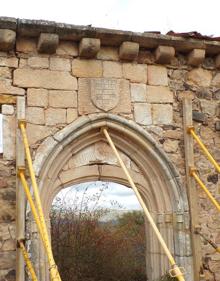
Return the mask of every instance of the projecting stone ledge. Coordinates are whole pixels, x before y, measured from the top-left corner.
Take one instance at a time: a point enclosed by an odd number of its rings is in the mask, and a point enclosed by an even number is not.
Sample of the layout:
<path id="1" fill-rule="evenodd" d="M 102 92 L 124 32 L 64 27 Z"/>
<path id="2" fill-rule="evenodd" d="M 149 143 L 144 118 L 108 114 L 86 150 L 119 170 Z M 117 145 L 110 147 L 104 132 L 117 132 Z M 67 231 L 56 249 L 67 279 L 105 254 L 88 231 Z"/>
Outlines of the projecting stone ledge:
<path id="1" fill-rule="evenodd" d="M 40 53 L 46 53 L 51 54 L 55 53 L 59 43 L 59 36 L 57 34 L 47 33 L 41 33 L 39 37 L 37 48 Z"/>
<path id="2" fill-rule="evenodd" d="M 79 45 L 79 53 L 80 57 L 87 58 L 91 58 L 96 57 L 97 54 L 100 49 L 100 45 L 101 45 L 100 39 L 92 38 L 82 38 Z"/>
<path id="3" fill-rule="evenodd" d="M 9 51 L 13 49 L 15 43 L 16 35 L 15 31 L 7 29 L 0 29 L 0 50 L 3 51 Z"/>

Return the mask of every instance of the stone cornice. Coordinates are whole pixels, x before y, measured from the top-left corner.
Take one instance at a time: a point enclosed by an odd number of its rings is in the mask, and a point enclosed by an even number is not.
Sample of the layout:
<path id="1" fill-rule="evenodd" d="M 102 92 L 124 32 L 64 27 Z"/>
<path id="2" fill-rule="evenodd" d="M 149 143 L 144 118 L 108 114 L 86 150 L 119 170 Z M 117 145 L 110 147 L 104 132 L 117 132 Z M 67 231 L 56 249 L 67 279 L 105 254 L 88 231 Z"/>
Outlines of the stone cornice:
<path id="1" fill-rule="evenodd" d="M 220 53 L 220 41 L 214 41 L 212 38 L 205 40 L 190 38 L 186 38 L 179 36 L 163 35 L 156 33 L 146 33 L 148 32 L 141 33 L 109 29 L 101 28 L 97 28 L 89 26 L 80 26 L 61 23 L 50 21 L 36 20 L 18 19 L 6 17 L 0 17 L 0 29 L 5 29 L 14 30 L 17 36 L 32 37 L 38 37 L 42 33 L 54 33 L 58 35 L 60 40 L 66 40 L 79 41 L 85 37 L 101 39 L 101 45 L 116 46 L 120 46 L 122 42 L 127 41 L 139 43 L 140 48 L 155 49 L 159 46 L 173 46 L 177 52 L 187 53 L 195 49 L 204 49 L 207 55 L 216 55 Z"/>

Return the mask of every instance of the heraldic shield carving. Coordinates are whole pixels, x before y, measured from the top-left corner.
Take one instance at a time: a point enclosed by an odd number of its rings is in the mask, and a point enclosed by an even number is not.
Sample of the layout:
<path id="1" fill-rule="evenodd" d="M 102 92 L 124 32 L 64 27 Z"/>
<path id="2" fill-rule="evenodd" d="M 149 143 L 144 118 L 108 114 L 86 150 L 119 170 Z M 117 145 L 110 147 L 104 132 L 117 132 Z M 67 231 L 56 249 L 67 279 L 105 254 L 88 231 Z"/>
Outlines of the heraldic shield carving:
<path id="1" fill-rule="evenodd" d="M 90 79 L 90 83 L 91 99 L 94 105 L 98 108 L 106 112 L 116 107 L 119 101 L 120 81 L 117 79 L 98 78 Z"/>

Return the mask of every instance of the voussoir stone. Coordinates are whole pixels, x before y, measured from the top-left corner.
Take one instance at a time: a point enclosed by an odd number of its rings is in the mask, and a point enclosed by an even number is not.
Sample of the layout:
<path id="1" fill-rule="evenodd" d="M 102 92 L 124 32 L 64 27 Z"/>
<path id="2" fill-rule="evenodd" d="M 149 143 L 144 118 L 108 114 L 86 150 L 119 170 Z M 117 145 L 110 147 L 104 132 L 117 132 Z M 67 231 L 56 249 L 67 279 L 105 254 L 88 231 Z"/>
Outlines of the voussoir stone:
<path id="1" fill-rule="evenodd" d="M 206 87 L 210 86 L 211 81 L 212 77 L 210 71 L 202 69 L 203 68 L 196 68 L 198 69 L 194 69 L 187 73 L 187 82 L 190 84 L 202 87 Z"/>
<path id="2" fill-rule="evenodd" d="M 18 69 L 14 71 L 14 85 L 21 86 L 19 87 L 42 88 L 51 89 L 72 90 L 76 90 L 77 88 L 77 80 L 76 78 L 71 76 L 68 72 L 53 71 L 47 70 L 42 70 L 22 69 Z"/>

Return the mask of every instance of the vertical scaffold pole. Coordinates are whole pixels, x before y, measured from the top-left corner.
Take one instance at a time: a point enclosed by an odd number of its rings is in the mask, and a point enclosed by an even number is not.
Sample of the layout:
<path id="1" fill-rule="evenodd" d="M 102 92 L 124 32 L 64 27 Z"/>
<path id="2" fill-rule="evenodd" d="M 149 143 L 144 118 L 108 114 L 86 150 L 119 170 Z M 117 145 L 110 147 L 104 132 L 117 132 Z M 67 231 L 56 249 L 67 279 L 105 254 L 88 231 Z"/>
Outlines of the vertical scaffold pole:
<path id="1" fill-rule="evenodd" d="M 196 187 L 193 179 L 190 174 L 190 167 L 194 167 L 194 151 L 193 147 L 194 145 L 192 136 L 187 132 L 187 128 L 193 125 L 192 116 L 192 99 L 186 96 L 183 100 L 183 117 L 184 137 L 185 159 L 186 181 L 187 192 L 190 211 L 191 225 L 190 224 L 191 231 L 192 251 L 193 255 L 194 277 L 195 281 L 200 281 L 200 276 L 202 265 L 201 244 L 200 237 L 195 233 L 196 229 L 199 223 L 198 214 L 198 204 Z"/>
<path id="2" fill-rule="evenodd" d="M 142 207 L 147 218 L 154 231 L 154 232 L 158 239 L 162 247 L 170 262 L 171 266 L 170 275 L 174 277 L 174 276 L 180 281 L 185 281 L 184 277 L 182 272 L 176 263 L 167 246 L 156 225 L 152 217 L 143 200 L 136 186 L 127 169 L 118 152 L 106 128 L 102 128 L 101 131 L 105 136 L 108 142 L 117 158 L 119 163 L 125 174 L 128 180 L 128 181 L 136 195 L 139 202 Z"/>

